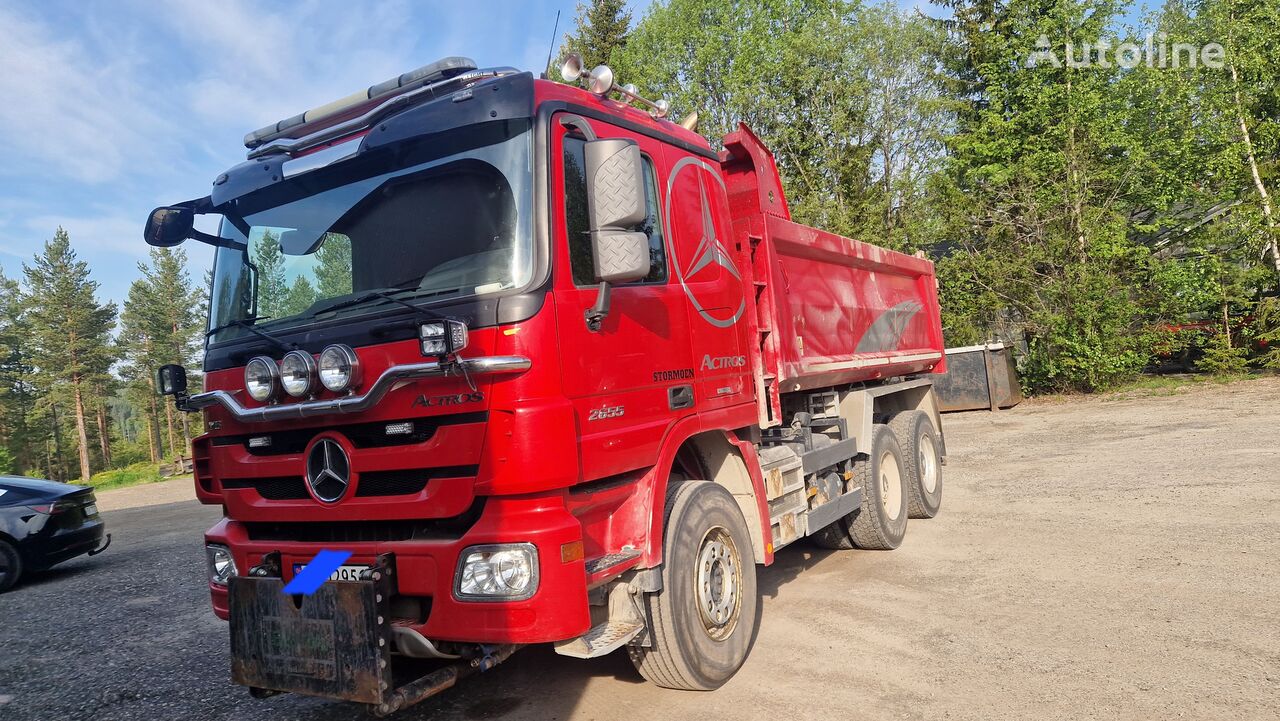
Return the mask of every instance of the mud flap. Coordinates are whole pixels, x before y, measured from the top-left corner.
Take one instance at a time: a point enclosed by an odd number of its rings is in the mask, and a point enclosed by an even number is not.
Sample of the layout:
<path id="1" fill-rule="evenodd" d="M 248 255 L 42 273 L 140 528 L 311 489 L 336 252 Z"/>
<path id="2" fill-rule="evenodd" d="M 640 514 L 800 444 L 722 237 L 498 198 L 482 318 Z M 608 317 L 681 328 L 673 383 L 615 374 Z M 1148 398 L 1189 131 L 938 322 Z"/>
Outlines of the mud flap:
<path id="1" fill-rule="evenodd" d="M 230 636 L 233 681 L 254 689 L 296 693 L 377 705 L 391 694 L 391 631 L 389 625 L 389 596 L 387 579 L 325 583 L 311 596 L 293 596 L 283 593 L 283 580 L 273 577 L 232 577 L 229 584 Z"/>

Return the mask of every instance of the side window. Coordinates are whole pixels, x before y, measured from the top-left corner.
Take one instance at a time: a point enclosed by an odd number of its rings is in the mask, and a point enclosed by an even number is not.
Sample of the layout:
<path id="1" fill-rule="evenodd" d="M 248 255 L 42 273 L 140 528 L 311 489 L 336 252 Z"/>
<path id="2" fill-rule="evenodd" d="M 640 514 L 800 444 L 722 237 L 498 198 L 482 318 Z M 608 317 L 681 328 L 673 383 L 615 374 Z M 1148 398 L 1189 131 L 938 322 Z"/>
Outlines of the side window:
<path id="1" fill-rule="evenodd" d="M 585 140 L 567 135 L 563 142 L 566 227 L 569 245 L 572 275 L 575 286 L 594 285 L 594 262 L 588 229 L 588 215 L 584 152 Z M 642 156 L 645 176 L 647 216 L 643 222 L 630 230 L 644 233 L 649 237 L 650 253 L 650 270 L 648 275 L 638 283 L 664 283 L 667 279 L 667 268 L 664 243 L 658 207 L 656 176 L 652 160 L 647 156 Z"/>

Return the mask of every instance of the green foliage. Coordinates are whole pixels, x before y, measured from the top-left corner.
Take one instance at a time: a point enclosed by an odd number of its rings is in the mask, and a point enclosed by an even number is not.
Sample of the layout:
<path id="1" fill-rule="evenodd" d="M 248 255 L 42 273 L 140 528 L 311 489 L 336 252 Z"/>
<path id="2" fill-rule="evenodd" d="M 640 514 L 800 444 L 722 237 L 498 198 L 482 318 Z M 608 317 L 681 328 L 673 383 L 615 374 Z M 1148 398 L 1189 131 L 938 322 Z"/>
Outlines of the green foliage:
<path id="1" fill-rule="evenodd" d="M 1248 368 L 1248 355 L 1247 348 L 1232 345 L 1228 335 L 1219 335 L 1203 349 L 1203 355 L 1196 365 L 1198 370 L 1220 376 L 1232 376 L 1244 374 Z"/>
<path id="2" fill-rule="evenodd" d="M 17 467 L 15 459 L 12 453 L 6 448 L 0 446 L 0 475 L 11 475 L 15 473 Z"/>
<path id="3" fill-rule="evenodd" d="M 1260 351 L 1254 361 L 1255 366 L 1273 370 L 1280 370 L 1280 297 L 1271 297 L 1263 300 L 1256 307 L 1253 328 L 1254 341 L 1259 345 Z"/>
<path id="4" fill-rule="evenodd" d="M 89 485 L 98 490 L 102 490 L 142 484 L 158 482 L 164 479 L 158 465 L 142 462 L 125 467 L 94 474 L 89 480 Z"/>
<path id="5" fill-rule="evenodd" d="M 598 64 L 609 64 L 616 67 L 621 53 L 625 49 L 632 20 L 632 14 L 624 0 L 591 0 L 589 4 L 579 3 L 576 9 L 575 30 L 565 35 L 561 47 L 560 62 L 571 53 L 577 53 L 583 58 L 586 71 Z M 558 78 L 558 74 L 551 71 L 552 76 Z"/>

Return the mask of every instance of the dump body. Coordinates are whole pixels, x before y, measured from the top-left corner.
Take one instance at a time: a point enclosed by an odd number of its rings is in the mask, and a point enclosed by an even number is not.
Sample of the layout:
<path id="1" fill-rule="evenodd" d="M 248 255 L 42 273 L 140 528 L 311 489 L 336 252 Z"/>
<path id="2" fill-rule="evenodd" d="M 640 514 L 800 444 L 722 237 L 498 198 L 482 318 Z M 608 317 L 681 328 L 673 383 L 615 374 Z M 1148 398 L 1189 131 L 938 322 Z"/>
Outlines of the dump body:
<path id="1" fill-rule="evenodd" d="M 763 426 L 779 422 L 780 394 L 915 374 L 946 371 L 936 277 L 933 262 L 792 222 L 773 155 L 744 124 L 725 138 L 721 160 L 739 249 L 749 249 L 743 283 L 752 289 L 749 316 L 756 342 L 751 344 L 750 358 L 755 373 Z"/>

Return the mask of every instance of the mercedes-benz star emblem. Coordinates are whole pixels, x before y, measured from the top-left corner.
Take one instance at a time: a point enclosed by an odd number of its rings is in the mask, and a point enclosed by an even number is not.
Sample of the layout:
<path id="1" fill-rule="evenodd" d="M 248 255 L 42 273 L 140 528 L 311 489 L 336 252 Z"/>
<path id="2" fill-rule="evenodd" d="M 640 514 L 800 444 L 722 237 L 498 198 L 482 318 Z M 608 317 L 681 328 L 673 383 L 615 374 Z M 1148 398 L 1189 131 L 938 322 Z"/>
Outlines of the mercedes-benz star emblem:
<path id="1" fill-rule="evenodd" d="M 346 453 L 340 445 L 332 439 L 324 438 L 315 444 L 308 453 L 306 465 L 306 474 L 307 480 L 316 498 L 327 503 L 332 503 L 342 498 L 350 484 L 350 463 Z"/>

